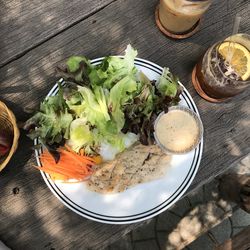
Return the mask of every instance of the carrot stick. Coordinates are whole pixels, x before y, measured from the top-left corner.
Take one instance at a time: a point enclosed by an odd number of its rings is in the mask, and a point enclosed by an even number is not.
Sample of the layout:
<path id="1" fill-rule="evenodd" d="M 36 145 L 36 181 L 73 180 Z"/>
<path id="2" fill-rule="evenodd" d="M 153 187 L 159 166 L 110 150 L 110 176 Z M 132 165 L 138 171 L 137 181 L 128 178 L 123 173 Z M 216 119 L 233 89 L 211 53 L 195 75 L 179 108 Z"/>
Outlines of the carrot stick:
<path id="1" fill-rule="evenodd" d="M 64 175 L 65 177 L 70 178 L 70 177 L 74 178 L 79 175 L 74 174 L 74 175 L 60 171 L 60 170 L 49 169 L 48 167 L 39 167 L 36 169 L 38 169 L 46 173 L 51 174 L 55 174 L 55 173 Z"/>
<path id="2" fill-rule="evenodd" d="M 71 149 L 66 143 L 65 146 L 65 147 L 68 151 L 77 156 L 79 156 L 76 152 Z M 92 161 L 93 161 L 93 158 L 89 157 L 85 155 L 84 158 L 89 160 Z M 84 154 L 84 152 L 83 148 L 82 150 L 81 148 L 80 153 L 81 155 L 81 149 Z"/>
<path id="3" fill-rule="evenodd" d="M 92 158 L 84 156 L 85 157 L 82 157 L 77 154 L 75 154 L 71 152 L 65 150 L 61 150 L 60 152 L 63 156 L 63 154 L 69 155 L 68 156 L 76 161 L 78 160 L 78 161 L 82 163 L 83 162 L 85 163 L 94 165 L 94 162 L 89 159 L 93 159 Z"/>
<path id="4" fill-rule="evenodd" d="M 56 163 L 53 157 L 48 151 L 44 151 L 40 157 L 39 156 L 42 166 L 43 167 L 35 167 L 38 169 L 50 175 L 52 180 L 61 180 L 66 181 L 70 179 L 74 179 L 78 181 L 82 181 L 86 179 L 93 173 L 92 166 L 97 163 L 101 162 L 101 157 L 91 157 L 84 155 L 84 150 L 82 149 L 80 150 L 80 154 L 78 154 L 72 150 L 69 146 L 65 145 L 65 148 L 59 148 L 60 155 L 60 159 L 58 163 Z"/>
<path id="5" fill-rule="evenodd" d="M 47 163 L 46 161 L 42 161 L 42 163 L 43 167 L 47 168 L 51 168 L 53 170 L 54 168 L 54 171 L 59 170 L 69 173 L 73 173 L 72 174 L 80 172 L 79 173 L 85 174 L 92 171 L 91 170 L 90 168 L 84 168 L 77 166 L 73 166 L 73 169 L 71 165 L 69 169 L 69 165 L 63 166 L 62 164 L 58 165 L 60 164 L 54 165 L 56 164 Z"/>

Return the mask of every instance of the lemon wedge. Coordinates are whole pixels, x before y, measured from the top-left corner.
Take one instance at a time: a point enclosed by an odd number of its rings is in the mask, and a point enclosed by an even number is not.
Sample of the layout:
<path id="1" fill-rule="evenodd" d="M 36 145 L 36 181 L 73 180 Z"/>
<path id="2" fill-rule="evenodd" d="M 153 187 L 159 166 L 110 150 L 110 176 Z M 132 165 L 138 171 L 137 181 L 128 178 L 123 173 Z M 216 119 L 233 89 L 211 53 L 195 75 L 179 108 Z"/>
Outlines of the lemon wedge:
<path id="1" fill-rule="evenodd" d="M 221 44 L 218 49 L 219 52 L 224 59 L 229 62 L 232 67 L 241 77 L 243 81 L 247 80 L 250 76 L 250 53 L 248 49 L 239 43 L 231 42 L 226 41 Z"/>

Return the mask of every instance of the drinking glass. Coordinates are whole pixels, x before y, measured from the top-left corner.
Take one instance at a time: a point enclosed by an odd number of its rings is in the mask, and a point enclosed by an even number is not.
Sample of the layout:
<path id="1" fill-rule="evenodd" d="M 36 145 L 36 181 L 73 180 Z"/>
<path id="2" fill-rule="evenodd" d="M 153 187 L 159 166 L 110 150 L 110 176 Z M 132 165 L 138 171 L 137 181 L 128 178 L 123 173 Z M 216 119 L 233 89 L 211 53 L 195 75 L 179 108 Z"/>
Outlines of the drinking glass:
<path id="1" fill-rule="evenodd" d="M 183 35 L 185 34 L 192 35 L 198 26 L 202 16 L 206 11 L 209 7 L 212 1 L 213 0 L 160 0 L 160 2 L 157 11 L 157 24 L 161 26 L 161 30 L 164 29 L 168 34 L 168 32 L 174 35 Z"/>
<path id="2" fill-rule="evenodd" d="M 246 34 L 237 34 L 227 38 L 224 40 L 214 44 L 208 49 L 200 60 L 195 67 L 193 71 L 192 78 L 193 83 L 196 90 L 201 96 L 209 101 L 214 102 L 219 102 L 223 101 L 240 93 L 246 89 L 250 84 L 250 76 L 246 79 L 242 79 L 241 77 L 230 63 L 230 62 L 221 56 L 218 50 L 223 43 L 227 42 L 230 46 L 228 50 L 229 54 L 231 50 L 230 48 L 237 48 L 239 45 L 243 47 L 247 54 L 238 54 L 243 57 L 238 59 L 239 62 L 246 62 L 246 67 L 250 68 L 249 61 L 245 61 L 250 59 L 250 35 Z"/>

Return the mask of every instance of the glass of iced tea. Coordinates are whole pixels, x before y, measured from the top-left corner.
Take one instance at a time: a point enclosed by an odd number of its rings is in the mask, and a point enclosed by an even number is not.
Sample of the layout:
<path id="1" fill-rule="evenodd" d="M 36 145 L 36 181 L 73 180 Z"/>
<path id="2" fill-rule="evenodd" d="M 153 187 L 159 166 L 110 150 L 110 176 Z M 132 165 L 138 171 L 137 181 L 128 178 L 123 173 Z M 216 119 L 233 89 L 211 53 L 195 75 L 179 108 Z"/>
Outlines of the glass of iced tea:
<path id="1" fill-rule="evenodd" d="M 199 24 L 202 16 L 211 4 L 212 0 L 161 0 L 156 10 L 156 21 L 157 25 L 163 33 L 173 38 L 179 39 L 188 37 L 194 34 L 198 29 Z"/>
<path id="2" fill-rule="evenodd" d="M 194 68 L 192 76 L 193 85 L 200 96 L 211 102 L 221 102 L 240 93 L 250 85 L 250 35 L 246 34 L 237 34 L 226 38 L 226 39 L 215 44 L 210 47 Z"/>

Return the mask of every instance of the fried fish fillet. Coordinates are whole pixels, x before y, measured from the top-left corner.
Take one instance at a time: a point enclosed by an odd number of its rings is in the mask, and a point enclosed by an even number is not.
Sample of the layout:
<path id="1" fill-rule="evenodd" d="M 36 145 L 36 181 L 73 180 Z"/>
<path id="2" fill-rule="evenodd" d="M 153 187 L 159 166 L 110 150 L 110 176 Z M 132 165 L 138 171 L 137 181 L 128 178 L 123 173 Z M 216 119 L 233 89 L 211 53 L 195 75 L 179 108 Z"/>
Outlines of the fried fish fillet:
<path id="1" fill-rule="evenodd" d="M 158 179 L 164 176 L 169 165 L 170 160 L 170 156 L 165 154 L 157 145 L 145 146 L 141 144 L 136 144 L 116 156 L 116 157 L 113 161 L 105 162 L 101 164 L 94 167 L 94 173 L 90 178 L 87 183 L 88 188 L 93 191 L 100 193 L 111 193 L 122 192 L 128 188 L 136 185 L 140 183 L 148 182 L 153 180 Z"/>

